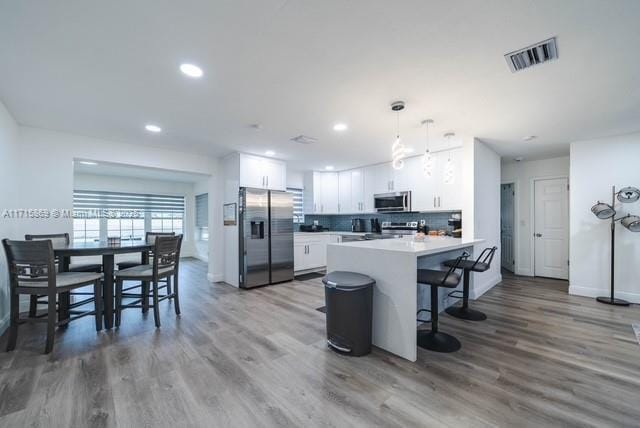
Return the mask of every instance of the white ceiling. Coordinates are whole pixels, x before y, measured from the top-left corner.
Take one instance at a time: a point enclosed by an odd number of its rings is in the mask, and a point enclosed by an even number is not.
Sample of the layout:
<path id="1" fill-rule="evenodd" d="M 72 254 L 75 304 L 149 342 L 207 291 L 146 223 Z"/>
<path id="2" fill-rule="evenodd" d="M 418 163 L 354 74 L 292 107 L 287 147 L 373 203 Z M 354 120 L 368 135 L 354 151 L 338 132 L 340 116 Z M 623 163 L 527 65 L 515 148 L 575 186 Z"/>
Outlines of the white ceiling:
<path id="1" fill-rule="evenodd" d="M 640 0 L 430 0 L 324 0 L 320 1 L 282 0 L 138 0 L 133 2 L 70 0 L 26 1 L 0 0 L 0 97 L 21 124 L 128 142 L 221 155 L 236 149 L 260 154 L 269 148 L 301 170 L 332 164 L 338 169 L 388 160 L 396 124 L 388 103 L 401 98 L 408 104 L 401 118 L 403 140 L 421 151 L 425 134 L 418 123 L 426 117 L 434 118 L 436 134 L 451 130 L 489 142 L 501 155 L 531 159 L 566 154 L 571 141 L 640 130 L 640 62 L 637 51 L 640 34 Z M 512 75 L 503 54 L 557 35 L 560 60 Z M 206 76 L 199 80 L 188 79 L 177 71 L 182 61 L 202 65 Z M 313 146 L 300 146 L 288 140 L 301 133 L 320 140 Z M 148 122 L 160 124 L 166 132 L 152 136 L 142 128 Z M 332 130 L 332 125 L 341 120 L 351 128 L 341 135 Z M 538 135 L 539 139 L 525 144 L 521 139 L 527 135 Z M 251 123 L 261 123 L 262 130 L 251 129 Z"/>
<path id="2" fill-rule="evenodd" d="M 112 176 L 128 178 L 154 180 L 187 183 L 195 183 L 208 178 L 208 176 L 202 174 L 190 173 L 154 168 L 133 166 L 114 163 L 98 162 L 94 165 L 87 165 L 80 162 L 88 160 L 74 159 L 74 174 L 90 174 L 104 176 Z"/>

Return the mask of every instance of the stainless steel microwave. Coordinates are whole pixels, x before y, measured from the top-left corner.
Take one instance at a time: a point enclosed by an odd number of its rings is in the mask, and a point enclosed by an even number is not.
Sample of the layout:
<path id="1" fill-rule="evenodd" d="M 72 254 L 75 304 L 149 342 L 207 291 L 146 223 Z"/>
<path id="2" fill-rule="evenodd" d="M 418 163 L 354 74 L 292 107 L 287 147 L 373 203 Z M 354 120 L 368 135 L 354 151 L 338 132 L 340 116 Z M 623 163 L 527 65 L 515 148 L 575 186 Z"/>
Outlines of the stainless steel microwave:
<path id="1" fill-rule="evenodd" d="M 411 191 L 404 191 L 400 192 L 377 194 L 374 195 L 374 207 L 377 212 L 407 212 L 411 211 Z"/>

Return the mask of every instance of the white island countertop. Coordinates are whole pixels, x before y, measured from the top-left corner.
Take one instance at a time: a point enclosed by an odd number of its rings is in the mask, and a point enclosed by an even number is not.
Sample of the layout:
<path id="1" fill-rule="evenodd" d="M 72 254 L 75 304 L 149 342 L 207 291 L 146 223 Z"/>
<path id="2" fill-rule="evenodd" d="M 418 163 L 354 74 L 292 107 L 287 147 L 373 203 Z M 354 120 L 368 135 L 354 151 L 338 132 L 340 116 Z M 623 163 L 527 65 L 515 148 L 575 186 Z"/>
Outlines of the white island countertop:
<path id="1" fill-rule="evenodd" d="M 411 237 L 392 239 L 380 239 L 329 244 L 331 246 L 338 245 L 344 247 L 346 246 L 360 248 L 364 250 L 374 250 L 405 253 L 414 257 L 420 257 L 465 248 L 485 241 L 481 239 L 471 239 L 435 236 L 435 237 L 428 236 L 422 241 L 416 241 Z"/>

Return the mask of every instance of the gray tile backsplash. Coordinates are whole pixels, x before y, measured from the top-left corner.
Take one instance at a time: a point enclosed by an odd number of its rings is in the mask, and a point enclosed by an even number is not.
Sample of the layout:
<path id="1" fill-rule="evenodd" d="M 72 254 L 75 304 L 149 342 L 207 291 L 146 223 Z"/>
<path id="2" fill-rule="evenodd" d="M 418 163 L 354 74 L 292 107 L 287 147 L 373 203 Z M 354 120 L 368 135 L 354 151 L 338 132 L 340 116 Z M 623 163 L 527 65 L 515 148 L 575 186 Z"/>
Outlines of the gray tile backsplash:
<path id="1" fill-rule="evenodd" d="M 452 227 L 448 225 L 448 220 L 453 212 L 435 213 L 415 213 L 398 213 L 350 215 L 305 215 L 305 220 L 304 224 L 313 224 L 314 220 L 318 221 L 320 225 L 327 228 L 332 231 L 351 231 L 351 220 L 354 218 L 362 218 L 365 222 L 366 231 L 370 231 L 370 219 L 374 218 L 378 218 L 380 222 L 386 221 L 395 222 L 404 222 L 425 220 L 426 223 L 430 230 L 446 230 L 451 231 Z"/>

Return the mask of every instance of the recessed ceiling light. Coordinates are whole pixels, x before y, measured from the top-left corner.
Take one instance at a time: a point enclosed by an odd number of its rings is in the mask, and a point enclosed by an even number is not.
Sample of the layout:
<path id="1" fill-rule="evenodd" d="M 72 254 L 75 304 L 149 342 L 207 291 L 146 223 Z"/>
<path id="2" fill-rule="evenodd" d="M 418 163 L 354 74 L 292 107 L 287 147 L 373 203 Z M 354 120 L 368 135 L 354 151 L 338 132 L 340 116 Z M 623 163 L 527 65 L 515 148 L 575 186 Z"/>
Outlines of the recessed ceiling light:
<path id="1" fill-rule="evenodd" d="M 180 65 L 180 70 L 186 75 L 193 78 L 199 78 L 203 76 L 203 70 L 199 67 L 193 64 L 185 63 Z"/>
<path id="2" fill-rule="evenodd" d="M 274 156 L 275 154 L 276 153 L 272 150 L 267 150 L 265 153 L 266 156 Z"/>
<path id="3" fill-rule="evenodd" d="M 343 132 L 341 131 L 346 131 L 348 128 L 348 126 L 344 123 L 336 123 L 333 127 L 334 131 Z"/>
<path id="4" fill-rule="evenodd" d="M 150 132 L 156 133 L 160 133 L 162 130 L 162 128 L 156 125 L 152 124 L 147 124 L 145 127 L 146 130 Z"/>
<path id="5" fill-rule="evenodd" d="M 79 161 L 80 164 L 87 165 L 97 165 L 97 163 L 92 161 Z"/>
<path id="6" fill-rule="evenodd" d="M 325 166 L 325 170 L 330 170 L 328 171 L 333 170 L 334 170 L 334 166 L 328 165 L 329 166 Z"/>
<path id="7" fill-rule="evenodd" d="M 537 138 L 538 137 L 534 135 L 531 135 L 523 137 L 523 140 L 526 141 L 531 141 Z"/>

